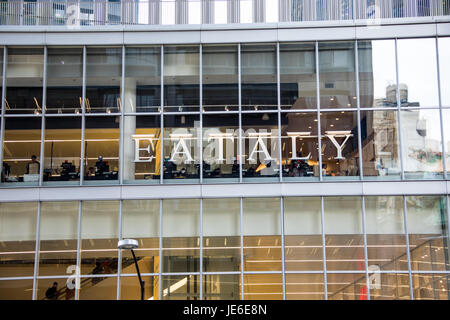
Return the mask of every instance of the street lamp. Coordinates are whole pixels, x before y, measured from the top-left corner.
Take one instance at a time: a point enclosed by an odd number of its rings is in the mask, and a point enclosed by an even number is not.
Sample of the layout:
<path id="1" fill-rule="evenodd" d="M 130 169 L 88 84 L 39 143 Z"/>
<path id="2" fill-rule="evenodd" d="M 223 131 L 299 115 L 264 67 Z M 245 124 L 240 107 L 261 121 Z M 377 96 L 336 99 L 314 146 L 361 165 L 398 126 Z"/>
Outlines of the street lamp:
<path id="1" fill-rule="evenodd" d="M 133 249 L 137 249 L 139 245 L 137 240 L 133 239 L 124 239 L 118 241 L 118 249 L 132 250 L 131 251 L 134 260 L 138 276 L 141 289 L 141 300 L 144 300 L 144 289 L 145 283 L 142 279 L 140 273 L 136 257 Z"/>

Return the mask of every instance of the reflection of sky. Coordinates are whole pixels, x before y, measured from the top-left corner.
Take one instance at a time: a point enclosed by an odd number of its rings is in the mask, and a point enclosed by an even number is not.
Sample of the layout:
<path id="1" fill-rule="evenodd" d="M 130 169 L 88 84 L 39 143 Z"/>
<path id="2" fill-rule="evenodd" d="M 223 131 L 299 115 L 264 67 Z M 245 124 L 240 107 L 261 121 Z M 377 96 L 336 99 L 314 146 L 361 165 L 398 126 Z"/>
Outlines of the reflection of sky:
<path id="1" fill-rule="evenodd" d="M 384 41 L 372 41 L 372 64 L 374 84 L 374 98 L 377 99 L 386 97 L 386 87 L 396 82 L 395 70 L 395 42 L 392 40 L 388 40 Z"/>

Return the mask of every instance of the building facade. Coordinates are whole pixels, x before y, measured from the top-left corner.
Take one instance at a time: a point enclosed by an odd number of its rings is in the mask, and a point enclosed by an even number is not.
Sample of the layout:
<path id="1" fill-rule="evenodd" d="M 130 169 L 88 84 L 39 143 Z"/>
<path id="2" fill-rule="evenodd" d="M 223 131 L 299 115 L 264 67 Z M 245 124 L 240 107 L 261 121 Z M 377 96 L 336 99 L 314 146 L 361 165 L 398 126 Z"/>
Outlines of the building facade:
<path id="1" fill-rule="evenodd" d="M 449 300 L 450 294 L 449 228 L 450 114 L 450 22 L 446 0 L 364 1 L 293 0 L 289 1 L 65 1 L 0 1 L 1 149 L 2 174 L 0 186 L 0 299 L 139 299 L 139 284 L 131 253 L 117 249 L 118 239 L 137 238 L 140 247 L 135 252 L 145 281 L 145 299 L 284 299 L 375 300 L 386 299 Z M 46 290 L 57 282 L 56 293 L 50 296 Z"/>

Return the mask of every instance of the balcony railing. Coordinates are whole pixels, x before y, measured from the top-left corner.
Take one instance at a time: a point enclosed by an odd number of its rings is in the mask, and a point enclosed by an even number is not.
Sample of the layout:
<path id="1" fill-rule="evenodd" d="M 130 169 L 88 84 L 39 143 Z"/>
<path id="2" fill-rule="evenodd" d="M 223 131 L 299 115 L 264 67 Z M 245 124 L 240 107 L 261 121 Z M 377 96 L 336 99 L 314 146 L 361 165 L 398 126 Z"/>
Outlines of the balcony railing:
<path id="1" fill-rule="evenodd" d="M 33 25 L 74 26 L 119 25 L 151 25 L 259 23 L 297 22 L 314 21 L 345 21 L 364 20 L 376 23 L 379 19 L 388 19 L 422 17 L 436 17 L 450 15 L 450 0 L 123 0 L 119 1 L 97 0 L 32 0 L 0 0 L 0 25 L 21 25 L 28 26 Z"/>

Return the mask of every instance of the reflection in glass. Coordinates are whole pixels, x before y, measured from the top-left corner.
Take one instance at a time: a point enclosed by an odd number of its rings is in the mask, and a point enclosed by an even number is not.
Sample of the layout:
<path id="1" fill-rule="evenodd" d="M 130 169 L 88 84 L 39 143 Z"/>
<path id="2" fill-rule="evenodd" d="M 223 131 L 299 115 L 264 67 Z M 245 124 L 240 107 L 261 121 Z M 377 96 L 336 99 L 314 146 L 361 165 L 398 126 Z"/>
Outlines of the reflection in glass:
<path id="1" fill-rule="evenodd" d="M 141 300 L 141 288 L 137 276 L 122 276 L 120 279 L 120 300 Z M 159 292 L 159 286 L 158 277 L 150 276 L 142 276 L 142 280 L 145 282 L 144 289 L 144 300 L 158 300 Z"/>
<path id="2" fill-rule="evenodd" d="M 203 276 L 203 300 L 240 300 L 240 274 L 209 274 Z"/>
<path id="3" fill-rule="evenodd" d="M 67 267 L 77 264 L 78 215 L 79 205 L 78 201 L 64 201 L 62 202 L 42 202 L 41 206 L 40 227 L 39 272 L 39 276 L 58 275 L 67 275 Z"/>
<path id="4" fill-rule="evenodd" d="M 328 273 L 327 276 L 327 280 L 328 300 L 367 300 L 367 294 L 366 277 L 364 273 L 357 274 L 359 273 L 340 274 Z"/>
<path id="5" fill-rule="evenodd" d="M 200 80 L 199 77 L 199 46 L 164 46 L 164 106 L 166 111 L 176 112 L 199 111 L 200 100 L 199 85 Z"/>
<path id="6" fill-rule="evenodd" d="M 370 290 L 370 300 L 410 300 L 410 292 L 409 277 L 408 273 L 386 273 L 376 274 L 377 273 L 369 275 L 369 280 L 371 281 Z"/>
<path id="7" fill-rule="evenodd" d="M 229 180 L 237 182 L 239 177 L 238 150 L 239 145 L 238 141 L 239 131 L 238 133 L 239 123 L 239 118 L 237 114 L 220 114 L 209 115 L 205 114 L 203 117 L 203 177 L 205 182 L 223 182 L 225 177 Z"/>
<path id="8" fill-rule="evenodd" d="M 450 274 L 413 274 L 412 277 L 414 296 L 414 300 L 449 300 L 450 296 L 450 291 L 449 287 L 450 283 Z"/>
<path id="9" fill-rule="evenodd" d="M 141 183 L 145 181 L 149 183 L 159 183 L 161 166 L 160 168 L 161 155 L 160 134 L 161 133 L 160 116 L 125 116 L 124 123 L 124 153 L 123 170 L 125 183 L 131 183 L 137 180 Z"/>
<path id="10" fill-rule="evenodd" d="M 117 48 L 111 47 L 107 48 L 87 47 L 86 74 L 86 94 L 85 109 L 87 113 L 113 113 L 121 111 L 120 90 L 122 71 L 122 48 Z"/>
<path id="11" fill-rule="evenodd" d="M 244 274 L 244 300 L 283 300 L 282 283 L 282 274 Z"/>
<path id="12" fill-rule="evenodd" d="M 162 233 L 163 239 L 163 251 L 162 272 L 198 272 L 200 265 L 199 257 L 200 241 L 199 233 L 200 231 L 200 203 L 199 199 L 178 199 L 174 200 L 163 200 L 163 228 Z"/>
<path id="13" fill-rule="evenodd" d="M 358 41 L 359 82 L 360 94 L 360 104 L 361 108 L 383 107 L 396 107 L 397 105 L 395 47 L 395 40 L 377 40 L 375 41 Z"/>
<path id="14" fill-rule="evenodd" d="M 161 102 L 161 79 L 160 75 L 161 71 L 161 51 L 160 47 L 127 47 L 125 59 L 125 95 L 124 100 L 126 112 L 155 112 L 159 111 Z"/>
<path id="15" fill-rule="evenodd" d="M 33 279 L 27 279 L 25 280 L 4 280 L 0 281 L 0 300 L 32 300 L 33 288 Z"/>
<path id="16" fill-rule="evenodd" d="M 224 46 L 206 45 L 202 47 L 203 95 L 203 107 L 205 111 L 234 111 L 238 110 L 238 54 L 236 45 Z"/>
<path id="17" fill-rule="evenodd" d="M 289 271 L 298 271 L 313 270 L 318 271 L 323 270 L 323 251 L 321 225 L 321 202 L 319 197 L 285 197 L 284 202 L 285 228 L 285 269 Z"/>
<path id="18" fill-rule="evenodd" d="M 318 142 L 317 119 L 317 113 L 282 113 L 281 116 L 282 151 L 283 179 L 288 180 L 318 180 L 320 173 L 318 155 Z"/>
<path id="19" fill-rule="evenodd" d="M 199 176 L 199 163 L 201 148 L 201 135 L 199 117 L 198 115 L 166 115 L 164 118 L 164 132 L 163 136 L 164 140 L 164 179 L 171 180 L 172 183 L 193 183 L 198 182 Z"/>
<path id="20" fill-rule="evenodd" d="M 327 270 L 365 270 L 365 263 L 364 246 L 362 230 L 361 197 L 324 197 L 324 220 L 325 233 Z"/>
<path id="21" fill-rule="evenodd" d="M 44 53 L 43 48 L 8 48 L 7 65 L 7 86 L 5 104 L 5 113 L 29 113 L 42 114 L 42 92 Z"/>
<path id="22" fill-rule="evenodd" d="M 46 119 L 46 124 L 44 146 L 44 181 L 55 183 L 58 182 L 62 184 L 76 184 L 79 179 L 79 173 L 81 150 L 81 118 L 77 117 L 69 118 L 70 117 L 58 118 L 52 117 Z"/>
<path id="23" fill-rule="evenodd" d="M 119 154 L 119 117 L 86 117 L 85 122 L 85 131 L 84 154 L 85 157 L 83 162 L 85 167 L 84 177 L 85 181 L 97 180 L 101 180 L 105 183 L 112 183 L 112 180 L 118 180 Z"/>
<path id="24" fill-rule="evenodd" d="M 0 203 L 0 278 L 7 277 L 33 276 L 34 272 L 34 268 L 36 232 L 37 203 L 31 202 L 22 202 L 18 203 L 13 202 L 9 203 Z"/>
<path id="25" fill-rule="evenodd" d="M 398 69 L 400 90 L 401 102 L 401 107 L 435 107 L 439 106 L 437 78 L 436 43 L 433 37 L 428 39 L 402 39 L 397 41 L 398 51 Z"/>
<path id="26" fill-rule="evenodd" d="M 357 108 L 355 74 L 355 65 L 354 42 L 343 42 L 319 42 L 319 58 L 320 90 L 320 109 L 339 108 Z"/>
<path id="27" fill-rule="evenodd" d="M 445 160 L 446 162 L 447 176 L 450 176 L 450 110 L 448 109 L 444 109 L 442 110 L 443 124 L 444 144 Z"/>
<path id="28" fill-rule="evenodd" d="M 118 252 L 117 245 L 118 239 L 119 207 L 119 201 L 82 201 L 82 208 L 81 243 L 81 262 L 80 269 L 82 275 L 113 274 L 117 272 L 117 258 Z M 99 278 L 92 278 L 92 285 L 96 285 L 105 279 L 101 277 Z M 111 280 L 110 278 L 105 283 L 108 287 Z M 81 296 L 82 289 L 80 292 L 80 300 Z"/>
<path id="29" fill-rule="evenodd" d="M 244 271 L 281 271 L 281 246 L 280 203 L 280 198 L 247 198 L 243 200 L 243 222 L 244 246 L 243 250 L 244 258 Z"/>
<path id="30" fill-rule="evenodd" d="M 79 300 L 117 300 L 117 277 L 110 277 L 85 277 L 81 278 L 81 287 L 79 290 Z"/>
<path id="31" fill-rule="evenodd" d="M 71 289 L 66 285 L 71 281 L 67 278 L 57 278 L 49 279 L 37 279 L 37 300 L 75 300 L 75 289 Z M 74 279 L 72 283 L 74 283 Z"/>
<path id="32" fill-rule="evenodd" d="M 358 179 L 360 174 L 359 165 L 358 132 L 357 112 L 342 111 L 340 112 L 325 112 L 321 113 L 321 131 L 322 147 L 321 151 L 322 155 L 322 174 L 325 180 L 339 179 L 352 180 Z"/>
<path id="33" fill-rule="evenodd" d="M 83 63 L 83 48 L 48 48 L 47 53 L 47 85 L 46 108 L 46 113 L 74 113 L 78 114 L 82 112 L 82 85 Z"/>
<path id="34" fill-rule="evenodd" d="M 324 278 L 323 274 L 286 274 L 286 296 L 287 300 L 323 300 L 325 296 L 324 285 Z"/>
<path id="35" fill-rule="evenodd" d="M 163 289 L 162 300 L 200 300 L 200 275 L 172 275 L 170 276 L 162 276 L 162 287 Z"/>
<path id="36" fill-rule="evenodd" d="M 407 217 L 411 263 L 411 269 L 414 271 L 440 271 L 449 270 L 450 266 L 449 257 L 449 247 L 448 228 L 447 213 L 445 197 L 435 196 L 406 196 L 407 210 Z"/>
<path id="37" fill-rule="evenodd" d="M 244 114 L 242 117 L 242 145 L 243 173 L 244 181 L 251 181 L 256 178 L 261 179 L 263 178 L 268 181 L 279 181 L 279 154 L 278 131 L 278 115 L 275 113 L 258 113 L 256 114 Z"/>
<path id="38" fill-rule="evenodd" d="M 134 250 L 138 262 L 140 273 L 159 273 L 159 232 L 160 200 L 124 200 L 122 204 L 122 239 L 133 239 L 138 240 L 139 244 L 138 248 Z M 132 254 L 130 250 L 122 250 L 122 265 L 121 274 L 135 274 L 137 273 Z M 139 285 L 138 280 L 135 284 Z"/>
<path id="39" fill-rule="evenodd" d="M 390 179 L 399 179 L 401 174 L 399 148 L 399 133 L 398 126 L 397 111 L 387 110 L 379 110 L 375 111 L 361 111 L 361 134 L 363 162 L 363 172 L 365 179 L 375 179 L 379 180 Z"/>
<path id="40" fill-rule="evenodd" d="M 280 44 L 280 83 L 281 105 L 281 109 L 316 109 L 317 105 L 316 78 L 315 43 L 297 43 L 295 44 Z"/>
<path id="41" fill-rule="evenodd" d="M 242 110 L 276 110 L 277 106 L 276 49 L 276 45 L 255 45 L 241 45 L 241 66 L 242 96 L 241 100 L 242 106 Z"/>
<path id="42" fill-rule="evenodd" d="M 403 165 L 406 179 L 442 179 L 443 168 L 442 155 L 440 119 L 439 110 L 409 109 L 411 110 L 402 110 L 400 114 L 401 120 Z"/>
<path id="43" fill-rule="evenodd" d="M 403 197 L 385 196 L 372 196 L 370 197 L 365 197 L 365 208 L 367 240 L 368 264 L 369 270 L 375 272 L 379 270 L 407 270 L 408 268 L 406 241 L 404 225 L 403 210 Z"/>
<path id="44" fill-rule="evenodd" d="M 5 129 L 3 145 L 3 159 L 2 182 L 20 182 L 29 185 L 37 185 L 39 181 L 40 165 L 41 127 L 42 118 L 13 118 L 5 118 Z"/>
<path id="45" fill-rule="evenodd" d="M 240 271 L 241 258 L 240 251 L 240 202 L 238 198 L 232 198 L 228 199 L 203 199 L 203 262 L 204 272 Z"/>
<path id="46" fill-rule="evenodd" d="M 438 38 L 439 56 L 439 68 L 440 86 L 441 102 L 442 106 L 449 107 L 450 105 L 450 45 L 450 38 L 444 37 L 446 38 Z"/>

